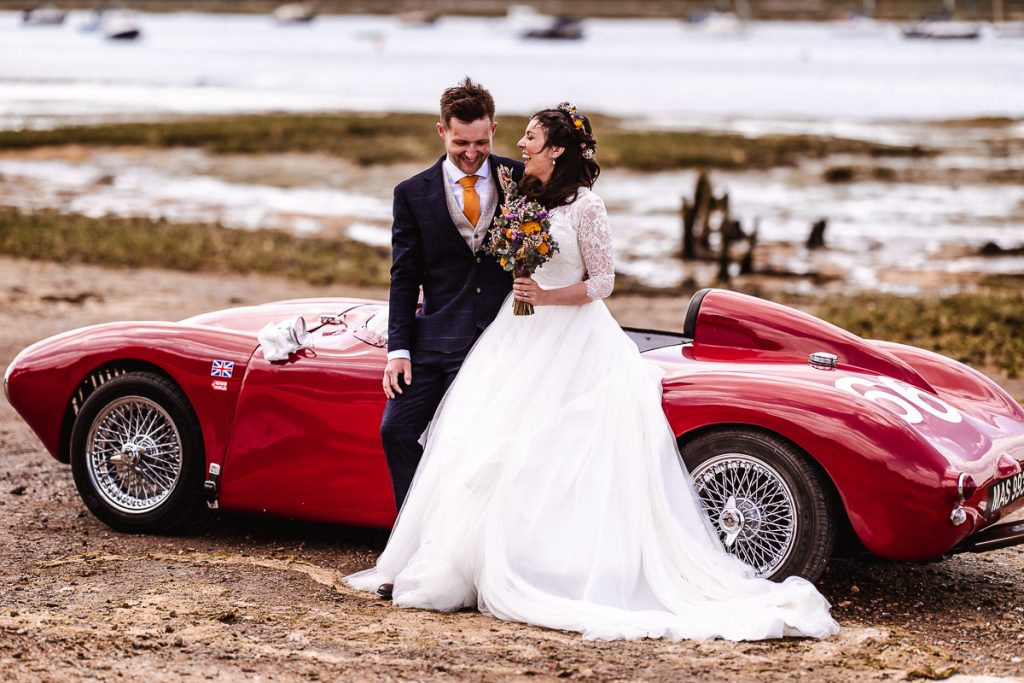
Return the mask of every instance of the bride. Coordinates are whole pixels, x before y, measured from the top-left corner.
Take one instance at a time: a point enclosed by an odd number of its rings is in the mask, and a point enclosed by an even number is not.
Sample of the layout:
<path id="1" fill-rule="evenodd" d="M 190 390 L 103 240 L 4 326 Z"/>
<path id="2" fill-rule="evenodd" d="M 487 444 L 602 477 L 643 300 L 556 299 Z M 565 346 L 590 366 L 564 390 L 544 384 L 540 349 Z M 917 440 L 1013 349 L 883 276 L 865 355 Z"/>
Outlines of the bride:
<path id="1" fill-rule="evenodd" d="M 795 635 L 825 637 L 839 631 L 825 598 L 806 580 L 792 576 L 780 584 L 754 577 L 752 570 L 725 551 L 701 507 L 661 406 L 661 370 L 646 361 L 603 304 L 614 284 L 611 238 L 605 204 L 590 190 L 599 173 L 590 121 L 568 104 L 535 114 L 518 144 L 526 163 L 523 190 L 549 208 L 552 234 L 560 250 L 530 278 L 516 279 L 511 297 L 534 304 L 534 316 L 514 316 L 510 300 L 475 344 L 426 431 L 424 455 L 387 545 L 374 568 L 346 577 L 350 586 L 373 593 L 381 583 L 393 583 L 394 605 L 447 611 L 473 607 L 501 619 L 578 632 L 591 639 L 646 638 L 751 640 Z"/>

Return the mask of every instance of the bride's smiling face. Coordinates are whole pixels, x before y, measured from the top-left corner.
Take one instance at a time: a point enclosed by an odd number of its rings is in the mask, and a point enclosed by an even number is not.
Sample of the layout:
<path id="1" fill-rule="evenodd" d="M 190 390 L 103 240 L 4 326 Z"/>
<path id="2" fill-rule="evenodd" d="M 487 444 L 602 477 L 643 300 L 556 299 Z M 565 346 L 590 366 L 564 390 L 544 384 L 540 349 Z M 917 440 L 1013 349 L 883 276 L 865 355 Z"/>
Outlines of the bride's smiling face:
<path id="1" fill-rule="evenodd" d="M 550 179 L 555 165 L 554 161 L 565 151 L 563 147 L 547 146 L 545 129 L 535 117 L 529 123 L 523 136 L 517 143 L 525 163 L 525 174 L 538 178 L 542 182 L 546 182 Z"/>

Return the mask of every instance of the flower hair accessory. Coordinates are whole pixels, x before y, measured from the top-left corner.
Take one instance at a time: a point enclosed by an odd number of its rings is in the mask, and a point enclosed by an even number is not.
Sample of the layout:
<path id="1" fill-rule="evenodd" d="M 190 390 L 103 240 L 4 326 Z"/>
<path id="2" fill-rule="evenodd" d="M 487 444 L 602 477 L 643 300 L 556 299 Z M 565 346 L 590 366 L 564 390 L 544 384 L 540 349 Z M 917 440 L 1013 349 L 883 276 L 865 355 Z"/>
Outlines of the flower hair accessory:
<path id="1" fill-rule="evenodd" d="M 557 105 L 557 109 L 562 111 L 567 114 L 574 127 L 578 130 L 584 130 L 584 119 L 583 115 L 579 113 L 577 108 L 569 102 L 562 102 Z"/>
<path id="2" fill-rule="evenodd" d="M 584 116 L 579 112 L 575 105 L 568 102 L 561 102 L 556 108 L 567 115 L 576 131 L 586 134 Z M 593 159 L 596 150 L 585 142 L 580 142 L 581 155 L 588 160 Z"/>

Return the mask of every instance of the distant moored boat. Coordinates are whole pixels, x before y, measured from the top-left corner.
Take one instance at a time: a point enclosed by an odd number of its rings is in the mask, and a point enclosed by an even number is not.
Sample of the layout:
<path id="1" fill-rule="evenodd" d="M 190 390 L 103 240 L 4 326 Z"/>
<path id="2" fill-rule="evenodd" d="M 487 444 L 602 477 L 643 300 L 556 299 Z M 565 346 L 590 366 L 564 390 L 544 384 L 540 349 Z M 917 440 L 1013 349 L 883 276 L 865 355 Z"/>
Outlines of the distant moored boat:
<path id="1" fill-rule="evenodd" d="M 538 30 L 546 28 L 550 23 L 552 18 L 537 11 L 533 6 L 518 4 L 508 5 L 506 12 L 505 25 L 510 32 L 520 36 L 532 30 Z"/>
<path id="2" fill-rule="evenodd" d="M 575 40 L 583 38 L 582 23 L 580 19 L 567 15 L 563 15 L 555 18 L 549 27 L 542 29 L 527 30 L 522 37 L 536 39 Z"/>
<path id="3" fill-rule="evenodd" d="M 751 10 L 748 0 L 733 0 L 731 9 L 722 9 L 718 7 L 721 3 L 716 3 L 716 8 L 712 10 L 691 13 L 683 19 L 691 30 L 711 35 L 732 35 L 741 34 L 746 31 L 751 15 Z"/>
<path id="4" fill-rule="evenodd" d="M 975 39 L 980 38 L 981 28 L 979 22 L 960 21 L 954 20 L 955 12 L 955 0 L 945 0 L 943 10 L 922 16 L 919 21 L 905 25 L 901 29 L 904 37 L 911 39 L 954 40 Z"/>
<path id="5" fill-rule="evenodd" d="M 63 23 L 66 17 L 67 12 L 58 8 L 53 5 L 46 5 L 28 9 L 23 12 L 22 20 L 24 25 L 34 26 L 59 25 Z"/>
<path id="6" fill-rule="evenodd" d="M 288 24 L 309 23 L 317 16 L 316 9 L 312 3 L 298 2 L 284 4 L 278 7 L 273 11 L 272 15 L 275 21 L 282 24 Z"/>
<path id="7" fill-rule="evenodd" d="M 139 38 L 141 34 L 141 29 L 138 21 L 132 13 L 124 12 L 117 12 L 105 14 L 101 22 L 101 26 L 105 37 L 110 40 L 135 40 Z"/>
<path id="8" fill-rule="evenodd" d="M 974 22 L 952 21 L 923 20 L 912 24 L 905 25 L 901 30 L 905 38 L 916 39 L 953 40 L 976 39 L 980 37 L 981 29 L 980 24 Z"/>

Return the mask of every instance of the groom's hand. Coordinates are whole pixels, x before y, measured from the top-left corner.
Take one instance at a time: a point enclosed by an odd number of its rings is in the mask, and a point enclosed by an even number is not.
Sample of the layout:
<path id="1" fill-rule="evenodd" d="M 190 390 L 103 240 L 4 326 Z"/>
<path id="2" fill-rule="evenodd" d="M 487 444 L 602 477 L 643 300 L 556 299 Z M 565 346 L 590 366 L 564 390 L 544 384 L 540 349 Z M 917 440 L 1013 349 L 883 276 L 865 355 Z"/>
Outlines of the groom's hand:
<path id="1" fill-rule="evenodd" d="M 384 392 L 389 399 L 394 399 L 397 394 L 403 394 L 401 382 L 406 386 L 412 385 L 412 368 L 410 359 L 398 358 L 389 360 L 384 371 L 383 384 Z"/>

